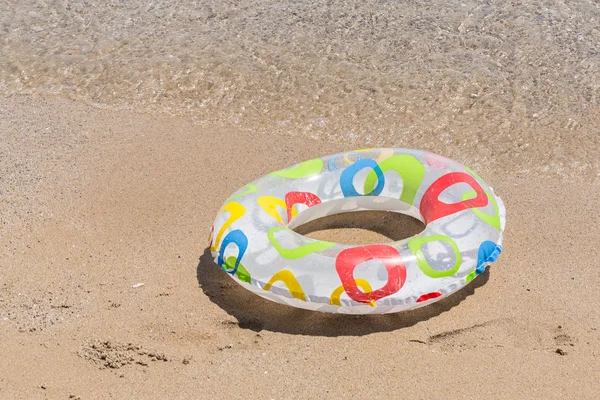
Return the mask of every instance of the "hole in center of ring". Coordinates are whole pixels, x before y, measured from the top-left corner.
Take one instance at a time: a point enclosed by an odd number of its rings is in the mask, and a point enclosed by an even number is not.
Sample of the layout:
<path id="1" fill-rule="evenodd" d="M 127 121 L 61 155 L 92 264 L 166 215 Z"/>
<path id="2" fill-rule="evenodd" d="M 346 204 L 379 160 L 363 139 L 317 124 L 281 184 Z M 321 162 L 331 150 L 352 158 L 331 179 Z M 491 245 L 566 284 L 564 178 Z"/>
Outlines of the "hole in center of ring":
<path id="1" fill-rule="evenodd" d="M 425 228 L 422 217 L 417 209 L 397 199 L 378 196 L 359 196 L 327 201 L 299 212 L 287 226 L 299 234 L 313 239 L 352 245 L 362 245 L 378 243 L 389 243 L 409 238 L 423 232 Z"/>

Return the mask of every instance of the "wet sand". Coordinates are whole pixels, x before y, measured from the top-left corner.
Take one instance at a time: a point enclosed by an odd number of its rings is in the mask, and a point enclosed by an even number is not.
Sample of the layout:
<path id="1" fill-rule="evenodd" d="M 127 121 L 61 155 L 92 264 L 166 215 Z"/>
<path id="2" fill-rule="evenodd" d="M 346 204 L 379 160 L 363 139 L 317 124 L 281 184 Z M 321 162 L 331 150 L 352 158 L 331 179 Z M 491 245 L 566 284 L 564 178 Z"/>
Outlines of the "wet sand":
<path id="1" fill-rule="evenodd" d="M 0 98 L 0 214 L 2 231 L 0 237 L 0 398 L 251 398 L 255 399 L 336 398 L 596 398 L 600 371 L 599 266 L 594 246 L 600 236 L 599 186 L 584 175 L 565 178 L 539 172 L 522 173 L 480 163 L 477 170 L 503 199 L 508 210 L 503 254 L 484 275 L 450 298 L 414 312 L 370 317 L 345 317 L 297 310 L 265 301 L 240 287 L 215 265 L 207 249 L 208 228 L 224 199 L 236 189 L 262 175 L 306 159 L 366 145 L 364 137 L 351 145 L 304 137 L 243 132 L 217 125 L 198 126 L 183 117 L 104 110 L 56 97 L 15 95 Z M 359 216 L 346 221 L 364 229 L 314 224 L 307 230 L 340 242 L 374 241 L 403 232 L 406 220 L 393 216 L 384 224 Z M 418 147 L 419 137 L 403 142 L 404 147 Z"/>

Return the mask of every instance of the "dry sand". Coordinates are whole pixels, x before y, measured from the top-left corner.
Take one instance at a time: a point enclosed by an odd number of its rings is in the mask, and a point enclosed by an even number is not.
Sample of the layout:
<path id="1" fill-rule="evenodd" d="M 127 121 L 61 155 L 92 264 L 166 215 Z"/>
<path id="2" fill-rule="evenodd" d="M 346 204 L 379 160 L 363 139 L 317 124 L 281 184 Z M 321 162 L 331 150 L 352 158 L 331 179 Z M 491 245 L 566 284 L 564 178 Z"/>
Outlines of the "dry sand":
<path id="1" fill-rule="evenodd" d="M 55 97 L 17 96 L 0 98 L 0 221 L 0 398 L 79 398 L 324 399 L 359 398 L 596 398 L 600 373 L 600 267 L 595 247 L 600 236 L 599 192 L 597 183 L 532 174 L 519 175 L 496 169 L 477 168 L 506 203 L 508 218 L 503 254 L 484 275 L 452 297 L 415 312 L 369 317 L 347 317 L 303 311 L 267 302 L 240 287 L 214 264 L 206 247 L 208 228 L 223 200 L 240 186 L 264 174 L 313 157 L 351 149 L 345 144 L 333 144 L 306 138 L 253 134 L 189 124 L 184 118 L 101 110 Z M 379 218 L 348 217 L 347 223 L 364 229 L 343 228 L 343 222 L 305 227 L 305 231 L 339 241 L 360 242 L 397 237 L 407 219 L 386 216 L 386 223 L 377 222 Z"/>

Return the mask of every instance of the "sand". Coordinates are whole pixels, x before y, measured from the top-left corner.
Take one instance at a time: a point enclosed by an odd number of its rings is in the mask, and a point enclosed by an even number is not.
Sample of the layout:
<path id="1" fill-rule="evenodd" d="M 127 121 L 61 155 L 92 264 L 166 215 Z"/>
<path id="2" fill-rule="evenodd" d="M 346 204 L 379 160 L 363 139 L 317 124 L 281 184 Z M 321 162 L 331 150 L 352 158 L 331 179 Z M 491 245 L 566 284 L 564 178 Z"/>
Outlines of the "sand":
<path id="1" fill-rule="evenodd" d="M 369 317 L 338 316 L 298 310 L 263 300 L 240 287 L 215 265 L 207 248 L 208 229 L 223 200 L 236 189 L 262 175 L 303 160 L 356 147 L 309 138 L 278 136 L 191 124 L 187 118 L 100 109 L 58 97 L 14 95 L 0 98 L 0 220 L 0 399 L 177 398 L 226 399 L 375 398 L 596 398 L 600 373 L 600 277 L 595 245 L 600 234 L 599 185 L 584 177 L 565 179 L 551 174 L 506 172 L 499 168 L 477 168 L 506 203 L 508 220 L 502 256 L 488 271 L 458 293 L 438 303 L 413 312 Z M 409 232 L 405 218 L 376 214 L 304 227 L 305 233 L 352 244 L 392 239 Z"/>

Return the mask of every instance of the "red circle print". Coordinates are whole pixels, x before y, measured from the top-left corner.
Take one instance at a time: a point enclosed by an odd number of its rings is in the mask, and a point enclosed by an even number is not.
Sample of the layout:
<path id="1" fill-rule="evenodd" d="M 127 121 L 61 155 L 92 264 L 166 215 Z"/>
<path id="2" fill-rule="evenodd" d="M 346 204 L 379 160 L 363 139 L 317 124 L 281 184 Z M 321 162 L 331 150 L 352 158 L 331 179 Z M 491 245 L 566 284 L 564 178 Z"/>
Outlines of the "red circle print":
<path id="1" fill-rule="evenodd" d="M 433 292 L 425 294 L 424 294 L 419 297 L 416 301 L 417 303 L 422 302 L 435 298 L 442 296 L 443 295 L 439 292 Z"/>
<path id="2" fill-rule="evenodd" d="M 366 245 L 347 249 L 340 252 L 336 259 L 336 269 L 346 292 L 352 300 L 363 303 L 369 303 L 398 292 L 402 287 L 406 280 L 406 269 L 400 255 L 396 249 L 387 245 Z M 354 277 L 354 271 L 357 265 L 373 259 L 381 261 L 385 266 L 388 276 L 388 282 L 382 287 L 369 293 L 365 293 L 359 289 Z"/>
<path id="3" fill-rule="evenodd" d="M 427 224 L 428 223 L 443 217 L 471 208 L 485 207 L 488 203 L 488 199 L 484 190 L 472 176 L 463 172 L 452 172 L 442 176 L 430 185 L 424 194 L 420 204 L 420 212 Z M 466 183 L 474 189 L 477 194 L 475 198 L 450 204 L 440 201 L 439 197 L 442 192 L 451 186 L 458 183 Z"/>

